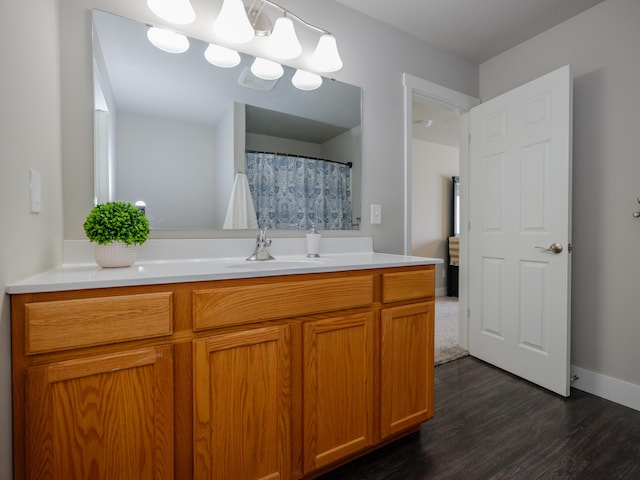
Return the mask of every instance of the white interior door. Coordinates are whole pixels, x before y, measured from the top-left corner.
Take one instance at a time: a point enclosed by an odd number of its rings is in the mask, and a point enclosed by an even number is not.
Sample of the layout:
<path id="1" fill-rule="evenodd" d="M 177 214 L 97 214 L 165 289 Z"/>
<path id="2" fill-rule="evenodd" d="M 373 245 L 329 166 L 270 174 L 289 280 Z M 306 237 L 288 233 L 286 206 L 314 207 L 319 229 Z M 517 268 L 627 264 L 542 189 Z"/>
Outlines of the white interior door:
<path id="1" fill-rule="evenodd" d="M 474 356 L 564 396 L 569 394 L 570 336 L 571 153 L 571 128 L 572 96 L 570 67 L 566 66 L 471 109 L 470 115 L 469 208 L 469 352 Z"/>

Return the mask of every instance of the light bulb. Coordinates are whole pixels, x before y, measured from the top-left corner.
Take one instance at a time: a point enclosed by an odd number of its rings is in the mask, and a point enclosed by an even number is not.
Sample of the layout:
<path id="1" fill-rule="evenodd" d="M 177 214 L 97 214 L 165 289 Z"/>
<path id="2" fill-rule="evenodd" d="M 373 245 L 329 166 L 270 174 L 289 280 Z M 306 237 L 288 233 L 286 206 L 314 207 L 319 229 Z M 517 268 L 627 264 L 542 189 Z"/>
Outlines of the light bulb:
<path id="1" fill-rule="evenodd" d="M 338 51 L 335 37 L 331 34 L 327 33 L 321 36 L 314 52 L 311 58 L 311 64 L 315 70 L 326 72 L 334 72 L 339 70 L 342 68 L 343 64 Z"/>
<path id="2" fill-rule="evenodd" d="M 275 57 L 281 59 L 292 59 L 298 57 L 302 51 L 302 47 L 296 35 L 293 21 L 287 17 L 279 17 L 276 21 L 272 32 L 268 39 L 267 48 L 270 54 Z"/>
<path id="3" fill-rule="evenodd" d="M 147 4 L 150 10 L 159 17 L 170 22 L 178 24 L 188 24 L 193 22 L 196 18 L 195 13 L 191 5 L 189 0 L 147 0 Z"/>
<path id="4" fill-rule="evenodd" d="M 168 53 L 182 53 L 188 50 L 189 46 L 189 41 L 186 36 L 156 27 L 151 27 L 147 32 L 148 40 L 156 47 Z"/>
<path id="5" fill-rule="evenodd" d="M 279 64 L 275 62 L 257 57 L 251 67 L 251 71 L 255 76 L 264 80 L 275 80 L 280 78 L 284 73 L 283 67 Z"/>
<path id="6" fill-rule="evenodd" d="M 301 70 L 297 70 L 292 79 L 292 84 L 297 88 L 301 90 L 314 90 L 318 88 L 322 85 L 322 77 L 314 73 L 309 72 Z"/>
<path id="7" fill-rule="evenodd" d="M 221 10 L 213 25 L 213 32 L 222 39 L 232 43 L 245 43 L 249 41 L 254 37 L 255 33 L 248 18 L 242 0 L 224 0 Z"/>
<path id="8" fill-rule="evenodd" d="M 204 54 L 205 57 L 208 62 L 216 66 L 224 68 L 231 68 L 237 66 L 241 60 L 239 53 L 237 51 L 224 47 L 212 44 L 209 44 Z"/>

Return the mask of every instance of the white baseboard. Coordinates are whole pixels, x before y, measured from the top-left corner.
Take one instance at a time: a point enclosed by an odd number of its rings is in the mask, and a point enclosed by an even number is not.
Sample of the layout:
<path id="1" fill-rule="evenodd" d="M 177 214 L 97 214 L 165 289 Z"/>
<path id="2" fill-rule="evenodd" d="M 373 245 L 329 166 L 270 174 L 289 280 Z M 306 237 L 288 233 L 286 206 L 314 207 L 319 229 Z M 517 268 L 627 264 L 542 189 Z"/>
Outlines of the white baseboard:
<path id="1" fill-rule="evenodd" d="M 640 411 L 640 385 L 634 384 L 610 377 L 571 365 L 571 377 L 575 376 L 579 377 L 571 383 L 572 387 L 639 411 Z"/>

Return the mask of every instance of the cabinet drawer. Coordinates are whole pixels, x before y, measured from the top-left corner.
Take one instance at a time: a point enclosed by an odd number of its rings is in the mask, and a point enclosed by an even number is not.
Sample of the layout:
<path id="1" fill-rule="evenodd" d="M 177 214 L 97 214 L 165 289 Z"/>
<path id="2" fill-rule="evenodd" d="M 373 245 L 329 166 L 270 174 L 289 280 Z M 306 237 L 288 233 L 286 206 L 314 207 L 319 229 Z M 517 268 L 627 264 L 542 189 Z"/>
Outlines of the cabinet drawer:
<path id="1" fill-rule="evenodd" d="M 435 271 L 433 267 L 429 267 L 424 270 L 402 272 L 384 273 L 382 282 L 383 286 L 383 303 L 391 302 L 402 301 L 434 296 L 435 288 Z"/>
<path id="2" fill-rule="evenodd" d="M 80 347 L 85 347 L 172 334 L 173 296 L 171 292 L 145 294 L 30 303 L 25 304 L 26 340 L 26 354 L 41 353 Z"/>
<path id="3" fill-rule="evenodd" d="M 201 330 L 220 326 L 237 325 L 345 309 L 370 305 L 373 301 L 374 282 L 372 274 L 325 279 L 294 281 L 271 281 L 266 284 L 234 286 L 197 290 L 193 292 L 194 330 Z"/>

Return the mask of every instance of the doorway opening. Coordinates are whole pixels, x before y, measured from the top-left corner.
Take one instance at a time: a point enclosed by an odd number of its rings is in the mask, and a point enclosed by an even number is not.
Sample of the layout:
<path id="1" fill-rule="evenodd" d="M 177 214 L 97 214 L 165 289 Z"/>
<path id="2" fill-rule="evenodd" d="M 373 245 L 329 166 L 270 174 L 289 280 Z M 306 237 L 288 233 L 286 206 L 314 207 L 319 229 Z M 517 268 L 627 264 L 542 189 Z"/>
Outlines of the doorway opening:
<path id="1" fill-rule="evenodd" d="M 405 73 L 404 78 L 405 94 L 405 254 L 442 258 L 444 263 L 436 266 L 436 365 L 467 354 L 467 275 L 465 266 L 467 229 L 466 224 L 466 194 L 465 184 L 468 168 L 468 110 L 481 102 L 477 99 Z M 456 243 L 451 247 L 458 247 L 458 258 L 454 260 L 458 281 L 453 282 L 451 264 L 450 243 Z M 455 207 L 453 177 L 460 179 L 457 211 Z"/>
<path id="2" fill-rule="evenodd" d="M 459 262 L 460 206 L 459 185 L 460 163 L 460 109 L 413 94 L 412 102 L 412 210 L 411 255 L 442 258 L 445 263 L 436 265 L 436 287 L 434 360 L 436 365 L 468 355 L 467 349 L 459 345 Z"/>

